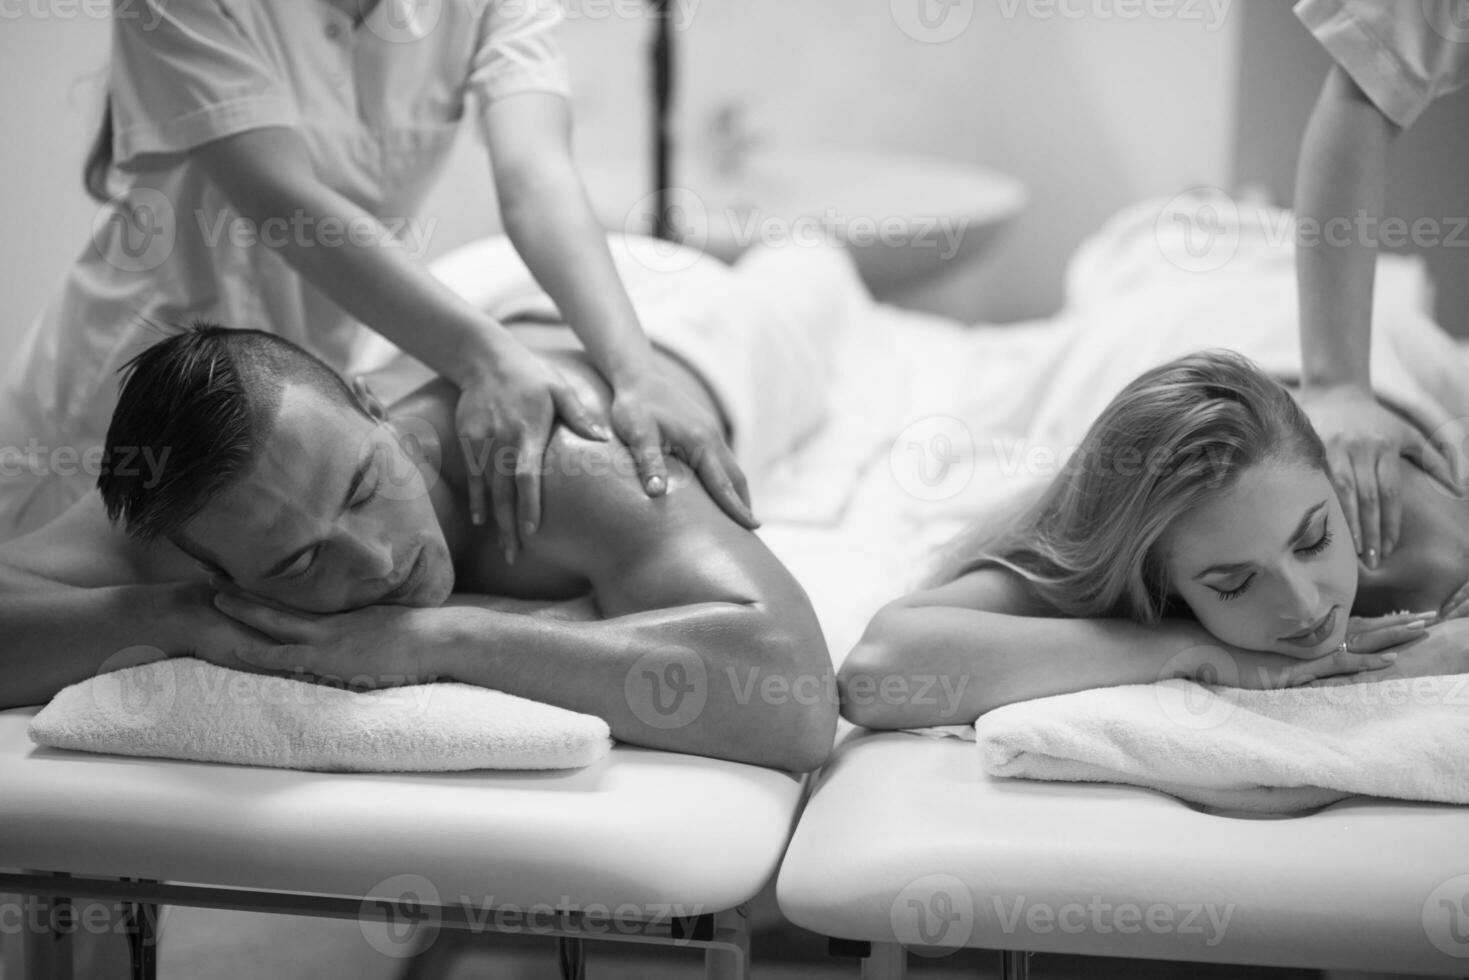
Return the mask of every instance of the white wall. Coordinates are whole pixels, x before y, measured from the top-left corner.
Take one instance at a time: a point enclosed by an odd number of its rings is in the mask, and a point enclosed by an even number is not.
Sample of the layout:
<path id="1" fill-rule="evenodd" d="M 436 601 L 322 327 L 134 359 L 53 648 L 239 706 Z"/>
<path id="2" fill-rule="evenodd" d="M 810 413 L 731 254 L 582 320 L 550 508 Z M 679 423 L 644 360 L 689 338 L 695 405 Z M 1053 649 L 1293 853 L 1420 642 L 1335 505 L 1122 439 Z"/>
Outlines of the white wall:
<path id="1" fill-rule="evenodd" d="M 1225 1 L 1222 19 L 1205 3 L 1152 0 L 1155 10 L 1177 9 L 1183 16 L 1123 19 L 1117 15 L 1146 5 L 1125 0 L 955 0 L 672 0 L 683 16 L 678 125 L 685 153 L 700 152 L 710 118 L 723 104 L 740 103 L 768 143 L 893 148 L 972 161 L 1022 177 L 1031 190 L 1031 206 L 998 246 L 984 287 L 996 291 L 988 305 L 998 320 L 1048 314 L 1060 304 L 1062 264 L 1077 242 L 1117 208 L 1146 195 L 1171 194 L 1195 182 L 1228 185 L 1239 14 Z M 88 82 L 106 59 L 106 23 L 92 19 L 59 19 L 69 0 L 37 1 L 45 16 L 0 17 L 0 94 L 6 138 L 0 141 L 0 187 L 10 232 L 0 240 L 0 267 L 7 282 L 0 314 L 0 356 L 5 356 L 87 238 L 92 209 L 80 190 L 78 172 L 96 115 L 96 94 Z M 645 44 L 652 31 L 635 0 L 566 0 L 571 15 L 563 36 L 576 75 L 579 152 L 585 171 L 647 160 Z M 437 254 L 491 226 L 491 201 L 483 154 L 466 138 L 426 211 L 436 225 L 430 254 Z M 923 44 L 900 29 L 921 3 L 941 14 L 947 1 L 950 27 L 966 24 L 951 41 Z"/>

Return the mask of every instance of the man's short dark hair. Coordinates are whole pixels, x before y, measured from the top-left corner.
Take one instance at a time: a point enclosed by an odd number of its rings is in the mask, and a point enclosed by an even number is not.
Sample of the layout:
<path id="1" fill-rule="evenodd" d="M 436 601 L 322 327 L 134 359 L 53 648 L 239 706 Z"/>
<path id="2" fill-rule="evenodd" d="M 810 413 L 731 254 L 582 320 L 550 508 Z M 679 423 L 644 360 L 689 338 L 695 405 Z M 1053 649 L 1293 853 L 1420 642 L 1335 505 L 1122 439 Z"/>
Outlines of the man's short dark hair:
<path id="1" fill-rule="evenodd" d="M 121 521 L 128 535 L 146 541 L 172 537 L 217 495 L 245 473 L 274 426 L 287 384 L 303 384 L 334 401 L 361 408 L 342 378 L 314 356 L 286 339 L 257 330 L 233 329 L 198 321 L 143 351 L 124 366 L 120 396 L 107 433 L 98 487 L 111 522 Z"/>

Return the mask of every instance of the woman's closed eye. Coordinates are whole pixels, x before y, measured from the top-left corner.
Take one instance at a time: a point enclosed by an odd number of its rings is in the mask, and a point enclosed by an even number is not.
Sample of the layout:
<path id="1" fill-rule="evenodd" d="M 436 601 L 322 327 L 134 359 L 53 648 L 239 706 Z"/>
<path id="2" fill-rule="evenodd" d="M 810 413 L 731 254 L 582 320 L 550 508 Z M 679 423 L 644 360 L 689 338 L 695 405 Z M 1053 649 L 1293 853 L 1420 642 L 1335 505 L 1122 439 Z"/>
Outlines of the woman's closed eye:
<path id="1" fill-rule="evenodd" d="M 1324 519 L 1322 529 L 1316 540 L 1295 550 L 1296 554 L 1309 558 L 1317 556 L 1324 552 L 1332 543 L 1333 535 L 1329 527 L 1329 519 Z M 1228 589 L 1211 586 L 1217 594 L 1221 601 L 1228 601 L 1239 597 L 1249 588 L 1255 577 L 1255 573 L 1251 573 L 1236 586 Z"/>

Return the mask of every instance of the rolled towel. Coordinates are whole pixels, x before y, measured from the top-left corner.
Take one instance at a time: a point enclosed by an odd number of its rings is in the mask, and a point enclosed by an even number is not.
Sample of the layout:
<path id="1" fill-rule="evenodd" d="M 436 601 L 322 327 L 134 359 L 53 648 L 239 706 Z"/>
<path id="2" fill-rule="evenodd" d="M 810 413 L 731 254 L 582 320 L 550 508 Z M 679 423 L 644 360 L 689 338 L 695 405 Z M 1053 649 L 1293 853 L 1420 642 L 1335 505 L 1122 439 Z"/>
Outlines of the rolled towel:
<path id="1" fill-rule="evenodd" d="M 1400 678 L 1372 683 L 1259 691 L 1201 685 L 1183 680 L 1095 689 L 1011 704 L 983 714 L 973 727 L 986 770 L 993 775 L 1043 780 L 1115 782 L 1146 786 L 1221 811 L 1281 814 L 1313 809 L 1354 794 L 1412 800 L 1469 804 L 1469 674 L 1447 676 Z"/>
<path id="2" fill-rule="evenodd" d="M 103 674 L 63 689 L 32 719 L 28 735 L 39 745 L 89 752 L 311 770 L 376 772 L 493 769 L 532 770 L 586 767 L 605 756 L 611 745 L 609 727 L 602 719 L 488 689 L 455 683 L 436 683 L 359 692 L 287 678 L 232 670 L 192 658 L 172 658 Z"/>

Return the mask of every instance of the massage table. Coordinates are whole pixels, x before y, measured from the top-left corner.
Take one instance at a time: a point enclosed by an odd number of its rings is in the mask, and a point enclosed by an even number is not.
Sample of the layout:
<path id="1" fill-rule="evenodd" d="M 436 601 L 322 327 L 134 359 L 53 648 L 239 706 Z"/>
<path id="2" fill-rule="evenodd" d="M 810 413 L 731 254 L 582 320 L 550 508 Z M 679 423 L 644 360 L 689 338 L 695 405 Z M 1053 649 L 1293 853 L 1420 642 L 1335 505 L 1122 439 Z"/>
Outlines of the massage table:
<path id="1" fill-rule="evenodd" d="M 1302 817 L 1255 819 L 1211 815 L 1159 792 L 1131 786 L 1007 780 L 986 775 L 974 742 L 858 729 L 848 734 L 819 775 L 776 882 L 779 908 L 795 924 L 834 939 L 833 951 L 863 957 L 863 978 L 903 978 L 906 947 L 928 957 L 965 947 L 999 950 L 1006 979 L 1026 977 L 1027 954 L 1035 952 L 1446 976 L 1469 976 L 1469 808 L 1353 797 Z"/>
<path id="2" fill-rule="evenodd" d="M 743 906 L 773 877 L 798 812 L 803 784 L 791 774 L 744 764 L 622 746 L 588 769 L 549 772 L 474 772 L 407 774 L 339 774 L 88 754 L 36 747 L 25 734 L 35 708 L 0 713 L 0 890 L 46 900 L 91 898 L 135 903 L 133 977 L 153 975 L 152 905 L 174 905 L 360 919 L 367 940 L 387 956 L 412 956 L 441 928 L 661 944 L 704 950 L 707 977 L 748 976 L 748 931 Z M 24 948 L 27 977 L 69 977 L 68 949 L 55 932 L 30 930 Z"/>

